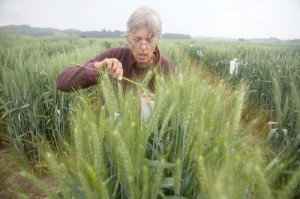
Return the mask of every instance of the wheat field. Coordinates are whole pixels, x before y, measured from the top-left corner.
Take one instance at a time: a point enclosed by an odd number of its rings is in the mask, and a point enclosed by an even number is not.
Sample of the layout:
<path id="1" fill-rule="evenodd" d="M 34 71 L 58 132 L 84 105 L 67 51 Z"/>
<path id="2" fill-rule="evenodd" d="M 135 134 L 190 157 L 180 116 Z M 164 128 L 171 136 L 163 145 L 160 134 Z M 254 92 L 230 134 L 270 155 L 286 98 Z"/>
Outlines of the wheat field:
<path id="1" fill-rule="evenodd" d="M 175 62 L 177 74 L 169 80 L 156 75 L 155 107 L 146 102 L 149 107 L 149 115 L 146 120 L 141 118 L 141 100 L 138 93 L 145 88 L 137 86 L 132 92 L 124 93 L 119 83 L 115 85 L 107 75 L 103 74 L 99 85 L 70 94 L 60 92 L 55 89 L 55 79 L 59 72 L 73 63 L 82 64 L 107 48 L 126 45 L 123 39 L 57 38 L 53 37 L 39 38 L 4 34 L 6 39 L 1 39 L 0 58 L 0 90 L 1 142 L 17 151 L 12 155 L 17 162 L 18 167 L 12 167 L 12 172 L 17 171 L 18 178 L 34 187 L 34 194 L 21 183 L 17 186 L 9 187 L 4 179 L 0 185 L 0 190 L 7 190 L 6 197 L 17 198 L 145 198 L 166 198 L 170 199 L 199 198 L 228 198 L 232 199 L 249 198 L 300 198 L 300 170 L 299 166 L 300 120 L 299 112 L 300 108 L 300 45 L 292 43 L 251 43 L 220 41 L 180 40 L 162 40 L 159 44 L 162 54 Z M 229 62 L 236 57 L 240 66 L 233 76 L 229 72 Z M 0 177 L 6 176 L 0 170 Z M 99 99 L 103 99 L 106 103 L 100 103 Z"/>

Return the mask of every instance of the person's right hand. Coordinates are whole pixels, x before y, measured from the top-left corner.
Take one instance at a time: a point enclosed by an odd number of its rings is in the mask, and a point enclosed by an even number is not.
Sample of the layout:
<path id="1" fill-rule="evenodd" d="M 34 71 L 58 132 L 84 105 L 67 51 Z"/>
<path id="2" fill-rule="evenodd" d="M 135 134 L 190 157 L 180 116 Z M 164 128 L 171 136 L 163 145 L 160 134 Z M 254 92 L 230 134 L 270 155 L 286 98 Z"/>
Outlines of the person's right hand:
<path id="1" fill-rule="evenodd" d="M 95 62 L 95 69 L 99 70 L 103 70 L 107 72 L 107 73 L 113 77 L 119 79 L 117 80 L 121 80 L 123 76 L 123 69 L 122 64 L 118 59 L 112 58 L 107 58 L 102 61 L 99 62 Z"/>

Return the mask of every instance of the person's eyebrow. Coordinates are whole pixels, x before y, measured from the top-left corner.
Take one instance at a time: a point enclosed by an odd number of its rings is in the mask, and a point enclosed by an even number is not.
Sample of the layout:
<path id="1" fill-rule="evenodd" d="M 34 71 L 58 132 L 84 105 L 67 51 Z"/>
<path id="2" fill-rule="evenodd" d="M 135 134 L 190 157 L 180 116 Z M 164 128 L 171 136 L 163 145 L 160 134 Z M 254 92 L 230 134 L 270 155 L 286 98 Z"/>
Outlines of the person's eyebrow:
<path id="1" fill-rule="evenodd" d="M 135 39 L 143 39 L 143 38 L 144 37 L 140 36 L 133 35 Z M 152 36 L 148 36 L 144 39 L 153 39 L 156 37 Z"/>
<path id="2" fill-rule="evenodd" d="M 138 36 L 134 36 L 136 40 L 137 39 L 142 39 L 142 37 Z"/>

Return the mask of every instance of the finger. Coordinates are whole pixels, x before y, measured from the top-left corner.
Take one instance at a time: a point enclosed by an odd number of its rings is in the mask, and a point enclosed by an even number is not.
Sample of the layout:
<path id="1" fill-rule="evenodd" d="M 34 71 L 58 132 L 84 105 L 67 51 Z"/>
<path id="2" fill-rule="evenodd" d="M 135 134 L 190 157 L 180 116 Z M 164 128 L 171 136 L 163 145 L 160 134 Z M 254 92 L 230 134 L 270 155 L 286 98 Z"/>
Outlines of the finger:
<path id="1" fill-rule="evenodd" d="M 113 66 L 113 61 L 110 59 L 106 59 L 106 67 L 107 71 L 111 71 L 111 70 Z"/>
<path id="2" fill-rule="evenodd" d="M 118 70 L 120 70 L 116 72 L 118 72 L 118 77 L 117 77 L 120 81 L 122 79 L 123 75 L 123 68 L 122 63 L 118 61 L 119 63 L 119 65 Z"/>
<path id="3" fill-rule="evenodd" d="M 123 68 L 122 67 L 121 61 L 120 63 L 116 58 L 114 61 L 113 59 L 113 64 L 111 69 L 111 73 L 115 73 L 119 68 Z"/>
<path id="4" fill-rule="evenodd" d="M 118 76 L 118 80 L 122 80 L 123 76 L 123 68 L 121 72 L 122 73 Z"/>
<path id="5" fill-rule="evenodd" d="M 122 67 L 118 67 L 116 71 L 113 73 L 113 77 L 116 78 L 120 79 L 121 77 L 122 79 L 123 73 L 123 68 Z"/>
<path id="6" fill-rule="evenodd" d="M 112 66 L 109 72 L 112 74 L 114 74 L 117 70 L 120 66 L 121 67 L 119 63 L 115 62 L 113 62 Z"/>
<path id="7" fill-rule="evenodd" d="M 116 67 L 122 66 L 121 62 L 117 59 L 112 58 L 114 59 L 111 60 L 113 64 L 113 66 L 118 66 Z"/>
<path id="8" fill-rule="evenodd" d="M 111 75 L 112 74 L 114 78 L 118 78 L 123 70 L 122 66 L 120 65 L 116 66 L 118 65 L 115 65 L 114 70 L 115 71 L 112 71 Z"/>

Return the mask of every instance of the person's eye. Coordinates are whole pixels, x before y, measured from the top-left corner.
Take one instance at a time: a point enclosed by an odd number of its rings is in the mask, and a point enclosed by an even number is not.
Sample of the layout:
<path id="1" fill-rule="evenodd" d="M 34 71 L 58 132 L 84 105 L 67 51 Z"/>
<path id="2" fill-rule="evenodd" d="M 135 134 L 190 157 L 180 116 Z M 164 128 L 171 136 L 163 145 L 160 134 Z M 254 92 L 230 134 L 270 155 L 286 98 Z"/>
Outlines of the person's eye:
<path id="1" fill-rule="evenodd" d="M 153 45 L 151 44 L 155 44 L 155 39 L 149 39 L 148 38 L 147 43 Z"/>
<path id="2" fill-rule="evenodd" d="M 133 41 L 137 43 L 140 42 L 141 39 L 137 38 L 133 38 Z"/>

